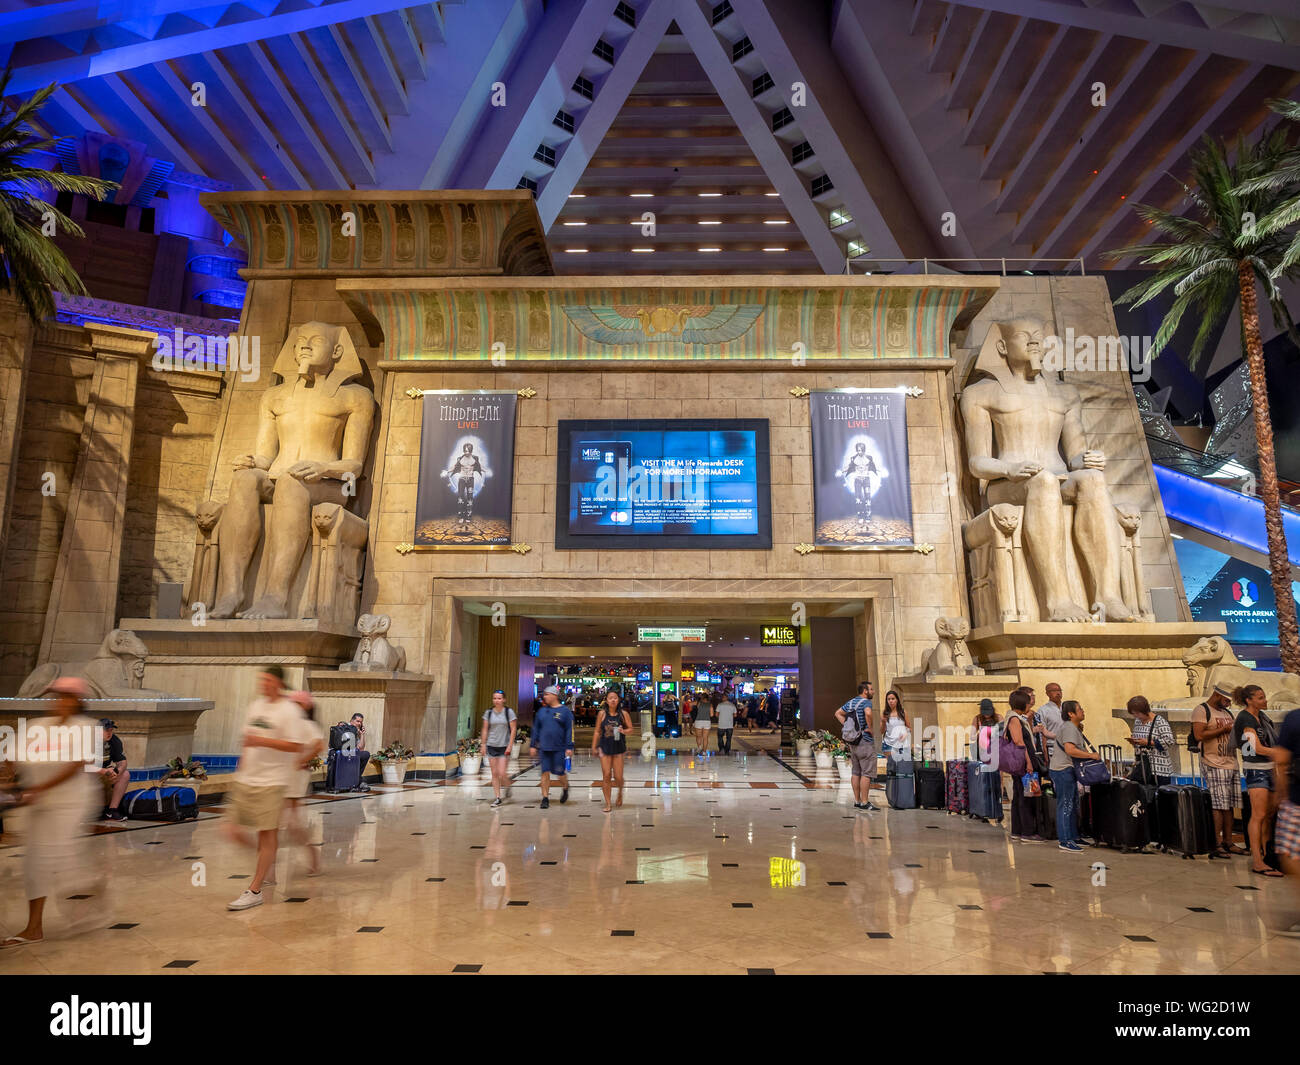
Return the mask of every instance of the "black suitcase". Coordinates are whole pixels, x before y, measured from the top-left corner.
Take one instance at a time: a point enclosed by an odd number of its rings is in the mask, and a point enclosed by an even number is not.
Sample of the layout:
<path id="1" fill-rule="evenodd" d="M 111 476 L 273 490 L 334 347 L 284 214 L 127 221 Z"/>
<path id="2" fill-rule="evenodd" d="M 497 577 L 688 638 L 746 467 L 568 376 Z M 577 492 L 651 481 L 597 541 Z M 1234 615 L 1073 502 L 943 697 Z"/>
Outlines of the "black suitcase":
<path id="1" fill-rule="evenodd" d="M 327 767 L 326 791 L 331 792 L 351 791 L 359 788 L 361 759 L 357 752 L 348 753 L 341 750 L 330 750 Z"/>
<path id="2" fill-rule="evenodd" d="M 1155 790 L 1124 778 L 1114 778 L 1108 783 L 1091 786 L 1093 826 L 1099 841 L 1124 851 L 1141 850 L 1159 836 L 1154 830 L 1155 814 Z"/>
<path id="3" fill-rule="evenodd" d="M 197 792 L 192 787 L 157 786 L 126 793 L 121 803 L 128 818 L 135 819 L 174 822 L 198 819 Z"/>
<path id="4" fill-rule="evenodd" d="M 914 771 L 917 803 L 921 808 L 947 809 L 946 790 L 946 783 L 943 769 L 938 766 L 925 766 L 917 764 Z"/>
<path id="5" fill-rule="evenodd" d="M 1163 849 L 1180 853 L 1185 859 L 1200 854 L 1208 854 L 1214 849 L 1216 837 L 1209 791 L 1193 786 L 1167 785 L 1157 788 L 1157 817 L 1160 833 L 1160 843 Z"/>
<path id="6" fill-rule="evenodd" d="M 1057 821 L 1058 800 L 1054 793 L 1049 790 L 1050 783 L 1043 788 L 1037 806 L 1038 833 L 1043 839 L 1058 840 Z"/>

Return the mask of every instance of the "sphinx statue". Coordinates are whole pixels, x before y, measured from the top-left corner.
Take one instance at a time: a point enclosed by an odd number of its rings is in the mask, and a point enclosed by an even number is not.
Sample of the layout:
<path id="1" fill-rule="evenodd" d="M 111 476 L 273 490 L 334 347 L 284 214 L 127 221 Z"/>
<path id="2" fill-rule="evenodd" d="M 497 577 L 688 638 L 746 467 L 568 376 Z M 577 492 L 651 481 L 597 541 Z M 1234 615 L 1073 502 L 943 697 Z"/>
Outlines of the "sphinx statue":
<path id="1" fill-rule="evenodd" d="M 1182 655 L 1182 661 L 1188 672 L 1189 698 L 1165 705 L 1199 705 L 1218 684 L 1233 688 L 1253 684 L 1262 687 L 1267 694 L 1269 711 L 1300 709 L 1300 678 L 1293 673 L 1253 670 L 1241 664 L 1228 641 L 1222 636 L 1202 637 Z"/>
<path id="2" fill-rule="evenodd" d="M 1084 431 L 1079 391 L 1042 373 L 1044 326 L 1038 319 L 1028 318 L 992 324 L 973 368 L 979 378 L 968 384 L 959 397 L 968 472 L 978 483 L 982 511 L 964 527 L 964 537 L 970 554 L 973 608 L 976 626 L 1005 621 L 1077 622 L 1149 620 L 1152 616 L 1141 577 L 1138 538 L 1140 516 L 1132 507 L 1116 508 L 1105 479 L 1106 455 L 1090 446 Z"/>
<path id="3" fill-rule="evenodd" d="M 974 664 L 966 640 L 970 633 L 970 625 L 963 617 L 940 617 L 935 620 L 935 631 L 939 639 L 937 645 L 924 653 L 919 673 L 926 676 L 949 675 L 981 675 L 985 671 Z"/>
<path id="4" fill-rule="evenodd" d="M 347 328 L 310 321 L 291 330 L 273 368 L 280 380 L 262 394 L 254 450 L 238 458 L 225 504 L 206 502 L 199 507 L 194 565 L 188 595 L 191 611 L 202 602 L 210 618 L 318 618 L 351 626 L 355 620 L 367 526 L 363 518 L 349 511 L 367 455 L 376 402 L 370 389 L 354 380 L 364 372 Z"/>

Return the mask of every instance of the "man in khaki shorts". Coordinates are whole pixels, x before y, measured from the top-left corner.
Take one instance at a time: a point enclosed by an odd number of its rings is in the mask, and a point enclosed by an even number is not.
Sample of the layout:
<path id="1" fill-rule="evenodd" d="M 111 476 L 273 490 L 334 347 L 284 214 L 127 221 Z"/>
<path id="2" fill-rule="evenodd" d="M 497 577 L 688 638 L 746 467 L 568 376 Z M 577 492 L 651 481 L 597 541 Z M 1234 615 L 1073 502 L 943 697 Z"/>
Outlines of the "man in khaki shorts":
<path id="1" fill-rule="evenodd" d="M 228 839 L 246 846 L 257 846 L 257 867 L 248 888 L 227 906 L 231 910 L 241 910 L 260 905 L 263 901 L 261 889 L 274 864 L 281 813 L 286 797 L 286 784 L 293 769 L 294 756 L 303 754 L 307 745 L 293 739 L 302 710 L 285 695 L 283 668 L 271 664 L 259 672 L 257 680 L 259 698 L 249 706 L 244 725 L 241 758 L 228 795 L 230 814 L 223 830 Z"/>

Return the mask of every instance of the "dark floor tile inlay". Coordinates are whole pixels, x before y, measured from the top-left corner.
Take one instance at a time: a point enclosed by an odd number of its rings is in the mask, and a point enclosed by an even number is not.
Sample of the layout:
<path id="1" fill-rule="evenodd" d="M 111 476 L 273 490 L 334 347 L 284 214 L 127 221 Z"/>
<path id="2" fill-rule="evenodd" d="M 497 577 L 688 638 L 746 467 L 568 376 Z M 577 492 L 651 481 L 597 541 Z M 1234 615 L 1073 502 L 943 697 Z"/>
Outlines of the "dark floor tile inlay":
<path id="1" fill-rule="evenodd" d="M 425 882 L 437 883 L 445 882 L 446 878 L 444 877 L 431 877 L 427 878 Z"/>
<path id="2" fill-rule="evenodd" d="M 525 907 L 529 905 L 529 901 L 519 900 L 511 900 L 506 904 L 510 907 Z"/>
<path id="3" fill-rule="evenodd" d="M 617 929 L 611 931 L 611 937 L 632 937 L 635 935 L 635 931 L 626 929 Z"/>
<path id="4" fill-rule="evenodd" d="M 197 963 L 197 960 L 184 960 L 178 959 L 169 962 L 164 965 L 163 968 L 188 968 Z"/>
<path id="5" fill-rule="evenodd" d="M 423 836 L 427 834 L 424 832 L 412 832 L 411 835 L 414 836 Z"/>
<path id="6" fill-rule="evenodd" d="M 1050 888 L 1053 886 L 1049 883 L 1031 883 L 1031 886 L 1037 888 Z"/>
<path id="7" fill-rule="evenodd" d="M 577 838 L 577 834 L 563 834 L 561 838 Z"/>
<path id="8" fill-rule="evenodd" d="M 959 909 L 966 910 L 978 911 L 982 910 L 982 906 L 973 904 L 966 904 L 962 905 L 959 905 Z"/>
<path id="9" fill-rule="evenodd" d="M 800 853 L 816 853 L 818 849 L 814 848 L 802 848 Z"/>
<path id="10" fill-rule="evenodd" d="M 1204 907 L 1186 907 L 1189 911 L 1197 913 L 1214 913 L 1212 909 Z"/>
<path id="11" fill-rule="evenodd" d="M 635 850 L 638 851 L 648 851 L 652 848 L 646 847 L 636 847 Z"/>
<path id="12" fill-rule="evenodd" d="M 182 860 L 197 860 L 203 857 L 200 855 L 188 855 L 182 857 Z"/>
<path id="13" fill-rule="evenodd" d="M 893 937 L 891 933 L 883 932 L 868 932 L 867 937 L 871 939 L 892 939 Z"/>
<path id="14" fill-rule="evenodd" d="M 251 875 L 247 874 L 234 874 L 227 878 L 230 879 L 251 879 Z"/>
<path id="15" fill-rule="evenodd" d="M 923 864 L 919 863 L 905 863 L 905 868 L 921 868 Z"/>
<path id="16" fill-rule="evenodd" d="M 1261 889 L 1251 885 L 1236 885 L 1240 890 L 1249 891 L 1257 891 Z"/>
<path id="17" fill-rule="evenodd" d="M 635 880 L 627 880 L 624 882 L 628 885 L 642 885 L 646 882 L 643 880 L 637 879 Z"/>
<path id="18" fill-rule="evenodd" d="M 827 882 L 827 886 L 839 887 L 843 887 L 847 886 L 847 883 L 842 881 L 831 881 Z"/>
<path id="19" fill-rule="evenodd" d="M 977 854 L 982 854 L 987 852 L 981 849 L 971 849 L 968 853 Z"/>
<path id="20" fill-rule="evenodd" d="M 770 968 L 747 968 L 747 975 L 775 975 L 775 970 Z"/>
<path id="21" fill-rule="evenodd" d="M 304 903 L 310 900 L 306 897 L 293 897 L 284 899 L 284 902 L 289 903 Z"/>
<path id="22" fill-rule="evenodd" d="M 1143 935 L 1128 935 L 1124 936 L 1131 941 L 1136 942 L 1156 942 L 1153 938 Z"/>
<path id="23" fill-rule="evenodd" d="M 479 973 L 482 967 L 482 964 L 456 964 L 453 969 L 453 973 Z"/>
<path id="24" fill-rule="evenodd" d="M 753 903 L 745 902 L 732 902 L 732 908 L 753 908 Z"/>
<path id="25" fill-rule="evenodd" d="M 363 926 L 357 929 L 357 933 L 377 933 L 382 931 L 384 926 Z"/>
<path id="26" fill-rule="evenodd" d="M 469 849 L 485 849 L 485 845 L 471 845 Z"/>
<path id="27" fill-rule="evenodd" d="M 740 864 L 736 863 L 722 863 L 722 868 L 738 868 Z"/>
<path id="28" fill-rule="evenodd" d="M 556 861 L 543 861 L 539 863 L 542 866 L 555 866 L 559 863 Z"/>
<path id="29" fill-rule="evenodd" d="M 89 894 L 74 894 L 74 895 L 66 897 L 69 900 L 84 900 L 92 898 L 93 896 Z"/>

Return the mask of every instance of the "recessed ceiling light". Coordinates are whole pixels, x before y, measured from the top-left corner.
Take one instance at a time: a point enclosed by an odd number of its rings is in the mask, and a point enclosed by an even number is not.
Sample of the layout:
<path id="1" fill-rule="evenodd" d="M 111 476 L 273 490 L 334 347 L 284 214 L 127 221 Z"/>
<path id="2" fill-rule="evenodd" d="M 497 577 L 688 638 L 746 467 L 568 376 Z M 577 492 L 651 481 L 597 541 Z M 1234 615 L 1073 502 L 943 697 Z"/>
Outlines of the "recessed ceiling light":
<path id="1" fill-rule="evenodd" d="M 718 247 L 700 247 L 697 251 L 704 252 L 720 252 L 722 248 Z"/>
<path id="2" fill-rule="evenodd" d="M 701 192 L 696 195 L 702 198 L 707 198 L 720 197 L 722 194 L 719 192 Z"/>
<path id="3" fill-rule="evenodd" d="M 655 249 L 650 247 L 635 247 L 630 250 L 634 253 L 653 253 Z"/>
<path id="4" fill-rule="evenodd" d="M 776 192 L 767 192 L 764 196 L 771 198 L 777 198 L 780 194 Z"/>
<path id="5" fill-rule="evenodd" d="M 788 249 L 784 247 L 774 247 L 764 247 L 762 250 L 765 252 L 784 252 Z"/>
<path id="6" fill-rule="evenodd" d="M 566 221 L 562 223 L 565 226 L 585 226 L 587 223 L 584 221 Z"/>
<path id="7" fill-rule="evenodd" d="M 647 198 L 652 197 L 653 194 L 648 192 L 639 192 L 635 193 L 630 193 L 631 198 Z"/>
<path id="8" fill-rule="evenodd" d="M 586 194 L 582 193 L 575 193 L 577 192 L 569 194 L 569 198 L 585 198 Z"/>
<path id="9" fill-rule="evenodd" d="M 589 250 L 585 248 L 566 248 L 563 250 L 567 253 L 585 253 Z"/>
<path id="10" fill-rule="evenodd" d="M 789 219 L 767 219 L 763 221 L 765 225 L 785 225 L 789 223 Z"/>
<path id="11" fill-rule="evenodd" d="M 698 220 L 697 224 L 704 225 L 719 225 L 723 223 L 719 220 Z"/>

